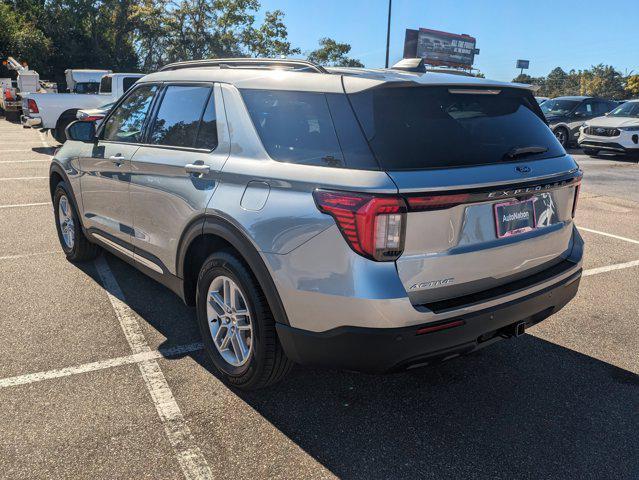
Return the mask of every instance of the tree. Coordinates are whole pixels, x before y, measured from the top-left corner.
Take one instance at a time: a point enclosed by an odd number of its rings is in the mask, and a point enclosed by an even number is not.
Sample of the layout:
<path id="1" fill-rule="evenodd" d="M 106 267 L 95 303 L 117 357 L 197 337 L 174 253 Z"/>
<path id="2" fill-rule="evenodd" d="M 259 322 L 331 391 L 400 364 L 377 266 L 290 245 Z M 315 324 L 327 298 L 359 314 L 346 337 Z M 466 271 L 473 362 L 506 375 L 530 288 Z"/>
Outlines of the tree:
<path id="1" fill-rule="evenodd" d="M 31 68 L 37 69 L 42 68 L 44 59 L 48 54 L 51 47 L 51 42 L 38 28 L 22 16 L 8 3 L 0 3 L 0 55 L 3 60 L 8 56 L 13 56 L 19 61 L 25 61 L 29 64 Z M 8 75 L 3 73 L 3 76 Z"/>
<path id="2" fill-rule="evenodd" d="M 293 48 L 290 42 L 287 41 L 288 35 L 287 29 L 284 23 L 284 13 L 280 10 L 276 10 L 271 12 L 266 12 L 263 24 L 257 29 L 250 28 L 247 32 L 247 38 L 244 40 L 248 47 L 250 54 L 257 57 L 274 57 L 295 55 L 301 53 L 300 48 Z"/>
<path id="3" fill-rule="evenodd" d="M 308 60 L 321 65 L 334 66 L 357 67 L 364 67 L 364 65 L 361 61 L 347 57 L 347 54 L 351 51 L 351 46 L 346 43 L 339 43 L 332 39 L 324 37 L 319 40 L 320 48 L 310 52 L 308 55 Z"/>
<path id="4" fill-rule="evenodd" d="M 639 75 L 630 75 L 626 78 L 626 82 L 625 89 L 631 96 L 639 96 Z"/>
<path id="5" fill-rule="evenodd" d="M 586 95 L 597 96 L 610 99 L 624 99 L 628 93 L 624 90 L 623 77 L 620 72 L 616 71 L 612 66 L 600 64 L 594 67 L 589 71 L 583 75 L 581 87 L 581 93 Z"/>

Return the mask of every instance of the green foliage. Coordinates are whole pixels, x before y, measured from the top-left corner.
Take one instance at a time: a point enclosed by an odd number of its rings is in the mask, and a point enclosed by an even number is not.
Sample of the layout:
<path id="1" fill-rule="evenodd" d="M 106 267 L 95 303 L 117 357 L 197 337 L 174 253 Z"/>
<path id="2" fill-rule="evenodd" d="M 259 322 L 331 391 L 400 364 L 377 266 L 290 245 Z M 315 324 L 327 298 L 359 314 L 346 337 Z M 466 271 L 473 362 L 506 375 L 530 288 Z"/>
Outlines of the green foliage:
<path id="1" fill-rule="evenodd" d="M 205 58 L 247 56 L 274 57 L 296 55 L 302 53 L 289 42 L 283 12 L 279 10 L 266 12 L 262 23 L 257 25 L 256 14 L 260 7 L 260 0 L 0 0 L 0 53 L 4 59 L 8 54 L 26 61 L 46 79 L 63 82 L 65 68 L 105 68 L 117 71 L 153 71 L 170 62 Z M 319 50 L 312 51 L 310 56 L 321 63 L 334 65 L 363 66 L 361 62 L 347 57 L 351 45 L 322 38 Z"/>
<path id="2" fill-rule="evenodd" d="M 627 77 L 626 82 L 625 89 L 629 94 L 631 96 L 639 96 L 639 75 L 631 75 Z"/>
<path id="3" fill-rule="evenodd" d="M 573 70 L 566 72 L 559 67 L 555 68 L 545 77 L 532 77 L 525 74 L 519 75 L 512 80 L 516 82 L 530 84 L 539 87 L 535 94 L 542 96 L 555 97 L 569 95 L 587 95 L 619 100 L 627 98 L 633 94 L 627 87 L 630 77 L 626 78 L 612 66 L 600 64 L 592 67 L 587 70 Z"/>
<path id="4" fill-rule="evenodd" d="M 363 63 L 358 60 L 347 57 L 347 55 L 351 49 L 351 45 L 344 43 L 339 43 L 330 38 L 321 38 L 319 42 L 321 47 L 313 51 L 308 54 L 308 60 L 322 65 L 331 66 L 358 67 L 364 67 Z"/>
<path id="5" fill-rule="evenodd" d="M 16 13 L 13 6 L 8 3 L 0 3 L 0 57 L 3 59 L 10 55 L 19 60 L 25 59 L 29 59 L 31 68 L 37 68 L 43 65 L 37 61 L 46 57 L 50 51 L 51 45 L 51 41 L 25 17 Z M 8 75 L 4 72 L 2 76 Z"/>

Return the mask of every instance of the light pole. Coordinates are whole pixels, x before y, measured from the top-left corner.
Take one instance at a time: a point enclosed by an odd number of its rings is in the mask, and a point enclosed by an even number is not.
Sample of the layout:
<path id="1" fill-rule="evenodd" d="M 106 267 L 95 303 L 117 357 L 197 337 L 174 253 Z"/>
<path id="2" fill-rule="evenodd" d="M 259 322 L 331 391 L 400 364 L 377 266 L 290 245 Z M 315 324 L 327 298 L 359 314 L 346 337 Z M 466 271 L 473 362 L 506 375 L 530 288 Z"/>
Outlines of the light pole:
<path id="1" fill-rule="evenodd" d="M 387 33 L 386 44 L 386 51 L 385 68 L 389 68 L 389 55 L 390 39 L 391 17 L 392 4 L 392 0 L 389 0 L 388 7 Z"/>

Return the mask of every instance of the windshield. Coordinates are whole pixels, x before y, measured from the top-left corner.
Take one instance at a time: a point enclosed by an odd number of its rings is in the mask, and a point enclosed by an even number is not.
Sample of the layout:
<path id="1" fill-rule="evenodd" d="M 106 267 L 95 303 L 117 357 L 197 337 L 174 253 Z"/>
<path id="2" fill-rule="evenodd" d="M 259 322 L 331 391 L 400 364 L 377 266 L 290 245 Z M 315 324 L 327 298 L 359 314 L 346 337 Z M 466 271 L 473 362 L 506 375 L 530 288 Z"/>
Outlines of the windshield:
<path id="1" fill-rule="evenodd" d="M 537 103 L 530 92 L 517 89 L 503 89 L 497 94 L 461 93 L 446 87 L 406 87 L 388 86 L 348 95 L 371 148 L 382 168 L 386 170 L 399 170 L 441 168 L 497 163 L 509 159 L 508 154 L 518 149 L 525 149 L 526 158 L 535 159 L 563 156 L 565 152 L 541 117 Z"/>
<path id="2" fill-rule="evenodd" d="M 541 109 L 545 115 L 565 115 L 571 112 L 579 103 L 579 101 L 573 100 L 547 100 L 540 105 Z"/>
<path id="3" fill-rule="evenodd" d="M 639 118 L 639 102 L 627 102 L 617 107 L 608 114 L 608 116 L 619 117 L 630 117 Z"/>

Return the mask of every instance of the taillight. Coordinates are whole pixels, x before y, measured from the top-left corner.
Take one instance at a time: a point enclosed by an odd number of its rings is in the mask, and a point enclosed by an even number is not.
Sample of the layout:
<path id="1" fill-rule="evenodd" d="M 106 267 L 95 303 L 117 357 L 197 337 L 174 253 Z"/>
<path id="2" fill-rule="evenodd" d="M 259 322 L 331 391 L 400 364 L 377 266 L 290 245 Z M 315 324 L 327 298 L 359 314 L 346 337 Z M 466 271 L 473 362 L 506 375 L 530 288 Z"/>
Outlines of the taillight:
<path id="1" fill-rule="evenodd" d="M 408 206 L 411 211 L 422 211 L 446 209 L 465 203 L 469 200 L 471 194 L 465 193 L 459 194 L 436 194 L 407 197 Z"/>
<path id="2" fill-rule="evenodd" d="M 313 194 L 319 210 L 333 216 L 342 234 L 351 248 L 356 252 L 368 258 L 378 261 L 394 261 L 403 253 L 406 222 L 406 204 L 402 198 L 393 196 L 378 196 L 365 194 L 317 190 Z"/>
<path id="3" fill-rule="evenodd" d="M 102 116 L 97 116 L 85 115 L 87 116 L 82 116 L 78 118 L 81 121 L 90 122 L 100 120 L 104 117 Z"/>
<path id="4" fill-rule="evenodd" d="M 12 99 L 12 97 L 10 89 L 5 89 L 4 92 L 5 99 L 11 101 Z"/>
<path id="5" fill-rule="evenodd" d="M 29 113 L 39 113 L 39 110 L 35 100 L 31 99 L 28 99 L 27 104 Z"/>
<path id="6" fill-rule="evenodd" d="M 578 202 L 581 183 L 579 182 L 575 187 L 575 191 L 573 204 L 572 211 L 572 218 L 574 218 L 576 213 L 577 204 Z"/>

